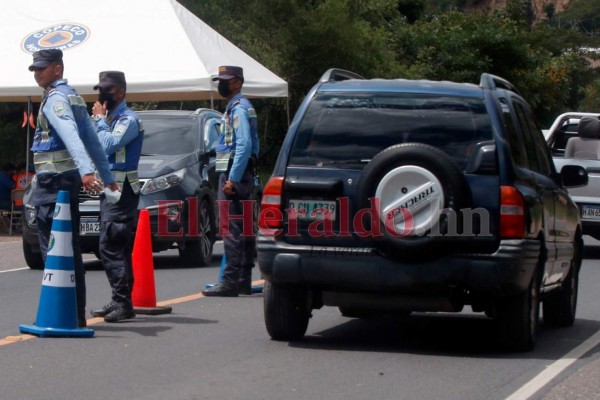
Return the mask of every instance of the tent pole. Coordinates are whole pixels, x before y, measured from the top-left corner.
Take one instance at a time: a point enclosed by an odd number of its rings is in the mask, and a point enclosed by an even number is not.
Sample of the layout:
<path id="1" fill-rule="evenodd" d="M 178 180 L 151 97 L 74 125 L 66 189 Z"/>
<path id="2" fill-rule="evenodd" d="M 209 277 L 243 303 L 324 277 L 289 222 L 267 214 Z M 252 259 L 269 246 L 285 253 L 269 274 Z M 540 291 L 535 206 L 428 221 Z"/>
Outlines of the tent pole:
<path id="1" fill-rule="evenodd" d="M 288 128 L 289 130 L 290 122 L 290 113 L 289 109 L 290 109 L 289 97 L 290 96 L 286 97 L 286 108 L 287 118 Z"/>
<path id="2" fill-rule="evenodd" d="M 30 95 L 28 98 L 27 115 L 27 125 L 26 150 L 26 164 L 25 168 L 26 184 L 27 186 L 29 183 L 30 178 L 29 171 L 29 159 L 30 137 L 30 125 L 29 120 L 32 110 L 32 103 Z"/>

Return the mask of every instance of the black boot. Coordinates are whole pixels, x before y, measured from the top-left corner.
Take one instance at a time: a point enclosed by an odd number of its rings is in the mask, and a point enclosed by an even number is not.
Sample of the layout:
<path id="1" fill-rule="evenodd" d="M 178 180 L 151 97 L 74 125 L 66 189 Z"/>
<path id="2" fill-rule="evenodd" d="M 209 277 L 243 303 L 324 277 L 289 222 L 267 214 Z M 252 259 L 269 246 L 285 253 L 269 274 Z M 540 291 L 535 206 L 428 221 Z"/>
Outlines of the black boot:
<path id="1" fill-rule="evenodd" d="M 109 314 L 109 313 L 115 309 L 116 305 L 115 303 L 111 301 L 111 302 L 102 307 L 102 309 L 91 310 L 91 315 L 95 317 L 104 317 Z"/>
<path id="2" fill-rule="evenodd" d="M 136 315 L 133 309 L 126 307 L 117 305 L 111 312 L 104 317 L 105 322 L 117 322 L 125 320 L 134 318 Z"/>
<path id="3" fill-rule="evenodd" d="M 231 286 L 222 283 L 218 283 L 210 288 L 202 291 L 202 295 L 209 297 L 238 297 L 238 290 Z"/>

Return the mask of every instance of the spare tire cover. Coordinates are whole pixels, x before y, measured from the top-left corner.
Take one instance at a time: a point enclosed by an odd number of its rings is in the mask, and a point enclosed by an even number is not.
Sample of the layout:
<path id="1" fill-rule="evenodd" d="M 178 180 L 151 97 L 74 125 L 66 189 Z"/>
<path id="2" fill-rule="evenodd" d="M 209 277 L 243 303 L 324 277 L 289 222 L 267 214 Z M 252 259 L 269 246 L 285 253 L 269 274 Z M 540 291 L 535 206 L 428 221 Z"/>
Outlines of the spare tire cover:
<path id="1" fill-rule="evenodd" d="M 374 245 L 390 257 L 400 259 L 411 257 L 431 258 L 440 255 L 446 251 L 453 240 L 462 229 L 460 225 L 462 220 L 459 210 L 468 207 L 470 197 L 464 175 L 454 160 L 446 153 L 434 147 L 419 143 L 406 143 L 389 147 L 376 155 L 367 165 L 363 171 L 357 191 L 359 209 L 371 209 L 375 211 L 362 221 L 372 235 L 366 240 L 372 240 Z"/>

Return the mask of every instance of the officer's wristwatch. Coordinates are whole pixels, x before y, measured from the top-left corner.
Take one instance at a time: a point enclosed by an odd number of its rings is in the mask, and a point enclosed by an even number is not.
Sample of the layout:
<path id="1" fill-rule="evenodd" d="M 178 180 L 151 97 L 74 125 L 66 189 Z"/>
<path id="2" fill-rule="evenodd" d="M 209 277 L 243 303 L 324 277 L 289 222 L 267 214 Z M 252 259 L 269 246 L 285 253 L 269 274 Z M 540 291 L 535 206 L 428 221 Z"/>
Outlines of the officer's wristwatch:
<path id="1" fill-rule="evenodd" d="M 92 115 L 92 119 L 97 122 L 98 121 L 103 118 L 105 117 L 102 115 Z"/>

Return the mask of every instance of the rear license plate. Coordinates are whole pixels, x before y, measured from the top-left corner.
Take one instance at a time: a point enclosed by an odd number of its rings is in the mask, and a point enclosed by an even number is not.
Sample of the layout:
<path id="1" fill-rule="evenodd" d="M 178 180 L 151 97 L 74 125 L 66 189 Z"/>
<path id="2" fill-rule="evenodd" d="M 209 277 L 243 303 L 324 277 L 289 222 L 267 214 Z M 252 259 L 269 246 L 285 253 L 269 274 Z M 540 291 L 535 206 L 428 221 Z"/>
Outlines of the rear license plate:
<path id="1" fill-rule="evenodd" d="M 582 219 L 600 220 L 600 207 L 584 206 L 582 208 Z"/>
<path id="2" fill-rule="evenodd" d="M 100 224 L 96 218 L 92 219 L 83 219 L 82 217 L 80 224 L 80 234 L 83 235 L 99 235 L 100 231 Z"/>
<path id="3" fill-rule="evenodd" d="M 335 220 L 336 212 L 336 201 L 308 200 L 291 199 L 289 202 L 289 208 L 295 210 L 298 214 L 298 219 L 307 220 L 324 220 L 327 214 L 330 220 Z"/>

